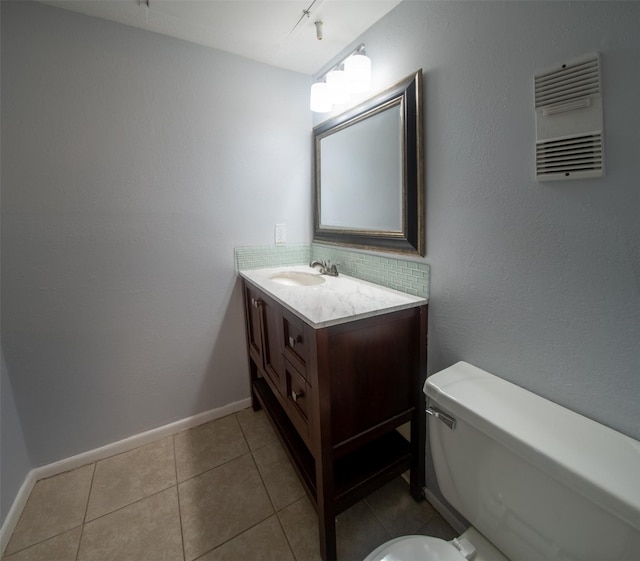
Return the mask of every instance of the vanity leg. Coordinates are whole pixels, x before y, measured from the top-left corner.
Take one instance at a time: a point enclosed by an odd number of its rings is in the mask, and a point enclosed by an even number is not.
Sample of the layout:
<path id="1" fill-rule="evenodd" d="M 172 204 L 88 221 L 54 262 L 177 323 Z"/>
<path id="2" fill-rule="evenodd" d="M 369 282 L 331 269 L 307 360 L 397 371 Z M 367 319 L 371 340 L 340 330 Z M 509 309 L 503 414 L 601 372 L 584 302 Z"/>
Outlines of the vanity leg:
<path id="1" fill-rule="evenodd" d="M 251 401 L 252 409 L 255 413 L 261 409 L 261 405 L 255 394 L 255 392 L 252 388 L 251 395 Z"/>
<path id="2" fill-rule="evenodd" d="M 331 449 L 326 445 L 324 452 L 316 461 L 317 510 L 319 529 L 320 550 L 323 561 L 337 561 L 336 518 L 334 477 L 333 468 L 333 461 Z"/>
<path id="3" fill-rule="evenodd" d="M 313 351 L 309 362 L 318 368 L 307 372 L 316 388 L 313 405 L 315 412 L 310 430 L 316 445 L 314 452 L 316 472 L 316 508 L 318 517 L 319 529 L 320 552 L 323 561 L 337 561 L 336 519 L 334 469 L 332 442 L 331 411 L 331 379 L 329 375 L 318 376 L 318 372 L 330 372 L 330 365 L 328 361 L 330 354 L 327 330 L 320 330 L 316 335 L 316 347 Z"/>
<path id="4" fill-rule="evenodd" d="M 424 413 L 426 406 L 426 400 L 421 390 L 415 400 L 414 411 L 411 422 L 411 443 L 410 492 L 413 498 L 417 501 L 425 499 L 425 489 L 426 482 L 425 478 L 426 450 L 426 414 Z"/>
<path id="5" fill-rule="evenodd" d="M 425 464 L 426 460 L 425 456 L 426 452 L 426 423 L 425 414 L 423 413 L 425 400 L 423 399 L 420 408 L 411 423 L 411 450 L 410 485 L 410 492 L 413 498 L 417 501 L 425 499 Z"/>
<path id="6" fill-rule="evenodd" d="M 428 310 L 426 306 L 421 309 L 420 316 L 420 327 L 417 331 L 425 337 L 419 341 L 419 365 L 416 373 L 413 393 L 414 397 L 414 411 L 411 422 L 411 451 L 410 492 L 414 499 L 419 501 L 425 498 L 425 493 L 424 489 L 426 484 L 425 476 L 426 450 L 426 399 L 422 389 L 426 380 L 427 364 L 427 342 L 426 338 L 428 319 Z"/>
<path id="7" fill-rule="evenodd" d="M 257 368 L 255 364 L 251 358 L 249 359 L 250 367 L 250 378 L 251 400 L 251 404 L 253 412 L 261 410 L 261 406 L 260 402 L 257 397 L 254 384 L 258 377 L 258 373 Z"/>
<path id="8" fill-rule="evenodd" d="M 322 508 L 318 505 L 319 534 L 320 552 L 323 561 L 337 561 L 337 546 L 336 535 L 335 512 L 333 508 Z"/>

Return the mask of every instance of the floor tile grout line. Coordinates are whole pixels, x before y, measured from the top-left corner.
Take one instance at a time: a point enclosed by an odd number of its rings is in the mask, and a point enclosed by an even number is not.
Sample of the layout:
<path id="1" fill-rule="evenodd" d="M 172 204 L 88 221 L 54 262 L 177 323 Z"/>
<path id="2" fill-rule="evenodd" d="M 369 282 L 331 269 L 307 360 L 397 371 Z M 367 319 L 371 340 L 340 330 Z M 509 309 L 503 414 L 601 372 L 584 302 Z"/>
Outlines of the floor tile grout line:
<path id="1" fill-rule="evenodd" d="M 394 537 L 389 529 L 373 507 L 367 500 L 368 496 L 362 500 L 362 501 L 370 511 L 375 519 L 380 525 L 387 535 L 387 540 L 386 541 L 391 539 Z"/>
<path id="2" fill-rule="evenodd" d="M 260 478 L 260 480 L 264 488 L 272 508 L 275 514 L 277 510 L 263 476 L 258 465 L 253 453 L 251 451 L 250 455 L 254 466 Z"/>
<path id="3" fill-rule="evenodd" d="M 178 504 L 178 515 L 180 527 L 181 540 L 182 548 L 182 553 L 183 561 L 187 560 L 186 559 L 186 553 L 184 535 L 182 519 L 182 511 L 180 501 L 180 496 L 178 479 L 177 468 L 177 456 L 175 446 L 175 436 L 172 436 L 171 439 L 173 448 L 174 462 L 174 468 L 176 483 L 176 493 Z"/>
<path id="4" fill-rule="evenodd" d="M 245 435 L 241 424 L 237 418 L 236 420 L 246 445 L 247 451 L 242 453 L 239 455 L 226 460 L 221 463 L 208 468 L 203 471 L 190 476 L 184 479 L 179 479 L 177 467 L 177 452 L 176 455 L 176 478 L 178 486 L 188 481 L 190 481 L 207 473 L 217 468 L 221 467 L 242 457 L 252 453 L 251 448 Z M 212 420 L 192 428 L 173 435 L 174 437 L 181 433 L 196 429 L 206 424 L 213 423 L 231 416 L 236 416 L 237 412 L 221 418 Z M 174 442 L 174 452 L 175 450 L 175 440 Z"/>
<path id="5" fill-rule="evenodd" d="M 232 541 L 240 536 L 245 533 L 263 523 L 274 515 L 278 514 L 275 511 L 272 513 L 236 534 L 235 534 L 222 542 L 218 544 L 214 547 L 204 552 L 197 557 L 192 560 L 187 560 L 185 556 L 185 561 L 197 561 L 201 559 L 213 551 Z"/>
<path id="6" fill-rule="evenodd" d="M 249 455 L 259 476 L 273 510 L 268 516 L 247 528 L 223 541 L 212 548 L 204 552 L 200 555 L 192 560 L 187 560 L 185 551 L 184 557 L 185 561 L 197 561 L 206 555 L 218 548 L 238 537 L 244 533 L 262 523 L 272 516 L 277 515 L 277 511 L 276 510 L 261 473 L 257 465 L 244 430 L 237 416 L 238 412 L 231 414 L 235 416 L 243 437 L 247 446 L 248 452 L 221 464 L 213 467 L 201 473 L 190 478 L 193 479 L 229 463 Z M 187 480 L 178 483 L 178 486 L 183 483 L 189 480 Z"/>
<path id="7" fill-rule="evenodd" d="M 191 481 L 206 474 L 214 470 L 224 466 L 239 459 L 251 454 L 252 452 L 248 451 L 240 455 L 225 461 L 222 463 L 209 468 L 197 474 L 183 480 L 178 480 L 177 483 L 178 486 L 182 485 L 187 482 Z"/>
<path id="8" fill-rule="evenodd" d="M 280 512 L 285 509 L 281 509 L 281 511 L 276 511 L 275 515 L 285 538 L 285 539 L 295 561 L 299 561 L 292 544 L 289 537 L 285 529 L 280 516 Z M 297 499 L 300 500 L 302 499 Z"/>
<path id="9" fill-rule="evenodd" d="M 247 437 L 245 431 L 242 426 L 238 418 L 237 420 L 239 425 L 252 458 L 254 464 L 257 470 L 263 485 L 266 491 L 270 501 L 275 514 L 277 510 L 272 498 L 268 487 L 263 477 L 255 457 L 255 452 L 264 448 L 270 444 L 268 443 L 264 444 L 258 448 L 252 449 L 250 445 Z M 285 507 L 290 505 L 285 505 Z"/>
<path id="10" fill-rule="evenodd" d="M 30 544 L 9 554 L 3 553 L 1 559 L 3 561 L 6 559 L 10 559 L 12 556 L 23 553 L 29 549 L 41 545 L 49 540 L 59 537 L 64 534 L 71 531 L 83 526 L 82 523 L 67 529 L 54 535 L 41 540 Z"/>
<path id="11" fill-rule="evenodd" d="M 284 446 L 277 437 L 274 441 L 266 443 L 259 447 L 254 450 L 249 445 L 249 452 L 252 456 L 255 465 L 261 478 L 263 485 L 271 502 L 273 508 L 276 513 L 280 510 L 284 509 L 298 501 L 301 497 L 296 498 L 292 500 L 278 509 L 273 501 L 272 497 L 266 482 L 263 477 L 255 457 L 255 452 L 264 449 L 272 443 L 276 443 L 284 449 Z M 241 423 L 238 421 L 241 429 L 244 435 Z M 248 441 L 245 434 L 245 438 L 248 446 Z M 304 485 L 301 480 L 302 486 L 304 490 Z M 306 496 L 306 492 L 305 492 L 303 496 Z"/>
<path id="12" fill-rule="evenodd" d="M 263 448 L 268 445 L 265 444 L 255 450 L 250 447 L 250 453 L 257 470 L 270 501 L 279 525 L 284 535 L 285 539 L 295 561 L 297 561 L 297 557 L 287 534 L 281 521 L 279 512 L 290 506 L 296 502 L 303 499 L 307 496 L 306 491 L 303 496 L 292 501 L 278 510 L 275 505 L 265 481 L 259 468 L 255 456 L 255 452 Z M 239 423 L 244 435 L 244 430 L 241 423 Z M 277 438 L 275 441 L 282 445 Z M 248 441 L 245 434 L 245 439 L 248 445 Z"/>
<path id="13" fill-rule="evenodd" d="M 294 560 L 298 560 L 285 530 L 280 519 L 279 512 L 275 505 L 272 497 L 265 480 L 257 464 L 256 459 L 254 455 L 254 451 L 251 451 L 251 456 L 254 464 L 264 487 L 266 491 L 278 523 L 282 531 L 290 551 L 294 559 Z M 293 501 L 287 505 L 283 506 L 280 510 L 286 508 L 292 504 L 297 501 Z"/>
<path id="14" fill-rule="evenodd" d="M 161 489 L 155 491 L 147 495 L 120 507 L 89 520 L 84 523 L 83 526 L 94 523 L 95 521 L 100 520 L 114 513 L 119 512 L 126 508 L 130 507 L 143 501 L 149 498 L 153 497 L 162 493 L 176 486 L 175 483 Z"/>
<path id="15" fill-rule="evenodd" d="M 88 512 L 89 505 L 93 491 L 93 487 L 95 479 L 98 461 L 93 463 L 93 468 L 89 490 L 85 507 L 85 510 L 81 526 L 80 535 L 77 546 L 75 558 L 75 561 L 78 561 L 81 547 L 82 540 L 84 533 L 85 526 Z"/>
<path id="16" fill-rule="evenodd" d="M 87 503 L 85 506 L 85 510 L 82 522 L 75 526 L 63 530 L 55 534 L 29 544 L 22 548 L 12 552 L 8 555 L 6 555 L 6 550 L 2 555 L 1 559 L 4 560 L 5 557 L 9 557 L 26 550 L 34 546 L 39 545 L 49 540 L 60 536 L 65 533 L 75 529 L 79 527 L 83 527 L 88 507 L 88 503 L 95 473 L 95 462 L 90 462 L 82 466 L 63 472 L 59 475 L 84 468 L 92 464 L 94 467 L 89 488 L 89 493 L 87 497 Z M 12 538 L 21 519 L 27 509 L 26 508 L 26 504 L 20 516 L 18 523 L 14 529 L 11 536 Z M 35 483 L 42 481 L 56 477 L 52 476 L 50 477 L 42 478 Z M 32 489 L 28 499 L 31 498 Z M 7 542 L 7 550 L 9 544 Z"/>
<path id="17" fill-rule="evenodd" d="M 233 414 L 235 415 L 235 416 L 246 443 L 250 453 L 253 454 L 253 449 L 250 443 L 246 433 L 245 429 L 240 421 L 239 414 L 242 412 L 237 412 Z M 253 411 L 252 407 L 251 407 L 247 409 L 251 409 Z M 254 414 L 258 413 L 254 410 Z M 264 446 L 264 444 L 260 447 L 260 448 Z M 242 411 L 246 411 L 246 408 L 245 410 Z"/>
<path id="18" fill-rule="evenodd" d="M 80 530 L 80 534 L 76 548 L 76 553 L 75 558 L 74 556 L 75 561 L 78 561 L 82 539 L 84 532 L 84 523 L 83 523 Z"/>
<path id="19" fill-rule="evenodd" d="M 82 521 L 83 526 L 87 521 L 87 517 L 89 505 L 93 492 L 93 488 L 97 467 L 98 462 L 94 462 L 93 465 L 92 475 L 86 502 L 85 509 Z"/>

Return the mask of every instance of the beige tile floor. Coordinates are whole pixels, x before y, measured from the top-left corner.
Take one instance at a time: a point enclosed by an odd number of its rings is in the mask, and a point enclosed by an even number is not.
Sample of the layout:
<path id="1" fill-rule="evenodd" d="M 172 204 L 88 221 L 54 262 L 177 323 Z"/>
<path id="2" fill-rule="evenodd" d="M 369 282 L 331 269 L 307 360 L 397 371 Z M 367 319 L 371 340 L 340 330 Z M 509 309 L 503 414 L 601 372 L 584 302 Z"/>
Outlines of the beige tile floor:
<path id="1" fill-rule="evenodd" d="M 141 447 L 38 482 L 34 487 L 4 554 L 2 561 L 277 561 L 320 561 L 315 512 L 263 412 L 243 411 Z M 409 495 L 407 483 L 400 477 L 337 517 L 338 555 L 341 561 L 360 561 L 379 544 L 398 535 L 421 533 L 450 539 L 456 535 L 453 530 L 427 502 L 416 503 Z"/>

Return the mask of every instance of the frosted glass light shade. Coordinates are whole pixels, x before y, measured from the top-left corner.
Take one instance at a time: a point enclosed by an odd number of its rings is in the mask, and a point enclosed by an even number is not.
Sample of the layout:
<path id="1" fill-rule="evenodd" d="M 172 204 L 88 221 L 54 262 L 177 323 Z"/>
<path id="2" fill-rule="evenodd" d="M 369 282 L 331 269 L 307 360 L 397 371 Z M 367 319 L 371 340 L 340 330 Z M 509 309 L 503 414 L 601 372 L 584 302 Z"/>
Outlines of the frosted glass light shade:
<path id="1" fill-rule="evenodd" d="M 326 77 L 326 82 L 329 88 L 329 93 L 331 100 L 334 104 L 345 104 L 349 99 L 349 95 L 346 88 L 346 73 L 342 70 L 331 70 Z"/>
<path id="2" fill-rule="evenodd" d="M 316 82 L 311 86 L 310 101 L 310 107 L 311 111 L 316 112 L 323 113 L 331 111 L 332 107 L 332 103 L 330 97 L 328 84 L 322 82 Z"/>
<path id="3" fill-rule="evenodd" d="M 369 90 L 371 78 L 371 59 L 365 55 L 361 54 L 354 54 L 347 58 L 344 63 L 344 67 L 346 76 L 346 85 L 348 93 L 363 93 Z"/>

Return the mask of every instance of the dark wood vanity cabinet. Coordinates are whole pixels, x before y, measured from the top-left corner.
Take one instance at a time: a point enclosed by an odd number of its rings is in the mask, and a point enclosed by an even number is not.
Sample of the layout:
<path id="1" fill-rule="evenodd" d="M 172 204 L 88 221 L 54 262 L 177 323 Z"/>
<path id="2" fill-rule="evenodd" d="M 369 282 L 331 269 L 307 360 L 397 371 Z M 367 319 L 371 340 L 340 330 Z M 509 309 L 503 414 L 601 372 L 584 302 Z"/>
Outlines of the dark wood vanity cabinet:
<path id="1" fill-rule="evenodd" d="M 318 514 L 321 554 L 325 561 L 336 559 L 335 516 L 378 488 L 410 469 L 410 492 L 417 501 L 423 498 L 425 450 L 425 401 L 422 389 L 426 375 L 427 305 L 415 307 L 317 329 L 302 320 L 249 281 L 243 280 L 253 409 L 264 408 L 287 452 Z M 410 442 L 395 429 L 410 422 Z"/>

